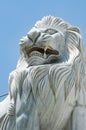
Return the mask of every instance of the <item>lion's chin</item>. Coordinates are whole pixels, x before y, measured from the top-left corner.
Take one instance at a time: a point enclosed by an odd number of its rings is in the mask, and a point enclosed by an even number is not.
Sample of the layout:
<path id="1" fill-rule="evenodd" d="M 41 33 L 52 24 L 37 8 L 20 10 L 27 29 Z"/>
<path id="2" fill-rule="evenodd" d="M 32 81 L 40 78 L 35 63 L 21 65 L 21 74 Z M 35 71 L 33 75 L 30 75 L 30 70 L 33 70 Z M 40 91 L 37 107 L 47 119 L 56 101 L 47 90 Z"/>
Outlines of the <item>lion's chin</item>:
<path id="1" fill-rule="evenodd" d="M 46 58 L 38 56 L 32 55 L 34 56 L 28 57 L 27 55 L 26 61 L 28 64 L 28 66 L 43 65 L 46 64 L 50 64 L 57 63 L 59 59 L 57 55 L 51 55 Z"/>

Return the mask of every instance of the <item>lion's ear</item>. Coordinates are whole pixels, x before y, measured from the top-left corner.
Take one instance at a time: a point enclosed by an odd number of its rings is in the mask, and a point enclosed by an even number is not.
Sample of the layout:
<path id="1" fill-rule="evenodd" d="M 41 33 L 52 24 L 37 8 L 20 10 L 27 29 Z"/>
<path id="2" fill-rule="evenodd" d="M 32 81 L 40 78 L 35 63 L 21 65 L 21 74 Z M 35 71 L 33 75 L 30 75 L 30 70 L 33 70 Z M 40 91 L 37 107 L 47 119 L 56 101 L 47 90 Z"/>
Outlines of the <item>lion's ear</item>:
<path id="1" fill-rule="evenodd" d="M 69 27 L 67 30 L 67 43 L 69 44 L 73 44 L 76 48 L 77 46 L 77 48 L 80 52 L 82 57 L 84 57 L 84 52 L 83 41 L 81 32 L 79 28 L 75 27 Z"/>
<path id="2" fill-rule="evenodd" d="M 67 30 L 73 31 L 78 33 L 81 34 L 81 32 L 79 28 L 77 27 L 69 27 Z"/>

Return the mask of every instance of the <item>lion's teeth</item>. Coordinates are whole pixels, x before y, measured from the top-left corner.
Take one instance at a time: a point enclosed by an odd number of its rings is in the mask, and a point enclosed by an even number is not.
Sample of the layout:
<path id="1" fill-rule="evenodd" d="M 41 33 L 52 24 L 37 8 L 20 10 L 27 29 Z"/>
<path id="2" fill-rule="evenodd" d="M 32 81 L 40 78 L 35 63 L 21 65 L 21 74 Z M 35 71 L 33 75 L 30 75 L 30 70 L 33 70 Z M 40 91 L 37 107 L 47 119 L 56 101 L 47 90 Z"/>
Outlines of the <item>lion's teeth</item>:
<path id="1" fill-rule="evenodd" d="M 44 53 L 44 57 L 46 60 L 47 56 L 46 53 Z"/>
<path id="2" fill-rule="evenodd" d="M 29 56 L 36 56 L 43 57 L 43 55 L 39 52 L 34 51 L 30 53 Z"/>

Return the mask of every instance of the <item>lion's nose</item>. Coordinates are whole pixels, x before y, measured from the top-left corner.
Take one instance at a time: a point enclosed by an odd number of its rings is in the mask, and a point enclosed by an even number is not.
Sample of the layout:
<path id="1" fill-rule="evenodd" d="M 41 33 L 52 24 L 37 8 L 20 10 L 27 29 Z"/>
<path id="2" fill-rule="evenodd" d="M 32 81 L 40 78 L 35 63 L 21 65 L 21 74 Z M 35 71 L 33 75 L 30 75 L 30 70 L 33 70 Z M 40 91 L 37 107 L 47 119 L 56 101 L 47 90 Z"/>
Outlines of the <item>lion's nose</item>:
<path id="1" fill-rule="evenodd" d="M 40 32 L 37 30 L 31 30 L 27 35 L 28 38 L 34 43 L 35 43 L 40 35 Z"/>

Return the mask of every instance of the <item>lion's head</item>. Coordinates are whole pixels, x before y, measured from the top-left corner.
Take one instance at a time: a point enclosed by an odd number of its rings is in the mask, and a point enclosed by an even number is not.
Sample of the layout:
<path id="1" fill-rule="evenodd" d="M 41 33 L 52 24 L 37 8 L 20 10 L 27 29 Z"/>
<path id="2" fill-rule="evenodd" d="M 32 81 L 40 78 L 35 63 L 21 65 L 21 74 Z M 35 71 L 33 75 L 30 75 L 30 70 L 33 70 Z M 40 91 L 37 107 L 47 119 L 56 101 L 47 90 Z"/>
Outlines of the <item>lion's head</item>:
<path id="1" fill-rule="evenodd" d="M 27 34 L 27 35 L 22 38 L 20 43 L 21 57 L 18 64 L 18 68 L 20 65 L 21 67 L 23 63 L 24 65 L 24 66 L 28 64 L 28 66 L 34 65 L 38 65 L 49 64 L 58 63 L 64 61 L 68 61 L 68 60 L 70 57 L 70 53 L 72 54 L 71 50 L 72 52 L 75 48 L 75 50 L 79 51 L 80 54 L 83 58 L 83 47 L 81 35 L 80 30 L 77 28 L 72 26 L 61 19 L 56 17 L 50 16 L 46 16 L 48 17 L 44 17 L 41 21 L 38 21 L 35 25 Z"/>

